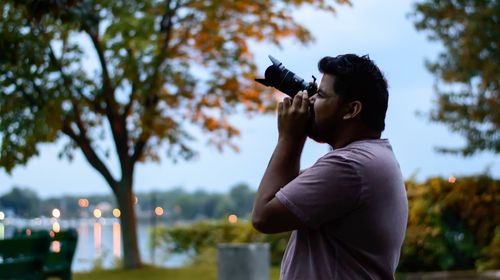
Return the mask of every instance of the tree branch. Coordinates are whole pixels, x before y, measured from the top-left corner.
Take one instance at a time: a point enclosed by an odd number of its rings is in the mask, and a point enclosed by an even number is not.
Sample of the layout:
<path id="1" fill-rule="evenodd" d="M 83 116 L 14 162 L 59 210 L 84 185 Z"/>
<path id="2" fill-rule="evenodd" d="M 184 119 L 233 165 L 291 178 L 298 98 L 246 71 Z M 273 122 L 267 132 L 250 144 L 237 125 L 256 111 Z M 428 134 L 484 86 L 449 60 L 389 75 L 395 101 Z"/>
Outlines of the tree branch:
<path id="1" fill-rule="evenodd" d="M 156 83 L 160 68 L 163 63 L 168 56 L 168 52 L 167 52 L 170 42 L 172 36 L 173 18 L 177 10 L 180 6 L 180 1 L 176 0 L 173 8 L 171 5 L 172 0 L 166 0 L 166 11 L 161 20 L 160 25 L 160 32 L 164 34 L 165 38 L 161 47 L 156 61 L 155 70 L 153 76 L 153 83 L 155 83 L 152 88 L 155 89 L 159 86 Z"/>
<path id="2" fill-rule="evenodd" d="M 133 68 L 134 74 L 134 79 L 132 82 L 131 94 L 130 95 L 129 101 L 126 105 L 123 112 L 123 117 L 126 118 L 129 114 L 134 102 L 137 98 L 137 84 L 139 81 L 139 76 L 137 67 L 137 63 L 135 62 L 135 58 L 131 49 L 127 47 L 126 50 L 128 54 L 129 57 L 132 57 Z"/>
<path id="3" fill-rule="evenodd" d="M 72 92 L 73 88 L 72 86 L 71 88 L 71 81 L 64 72 L 62 68 L 62 66 L 59 60 L 55 55 L 55 53 L 49 43 L 49 56 L 54 66 L 58 69 L 59 73 L 60 73 L 65 85 L 68 92 Z M 104 114 L 105 112 L 96 99 L 92 100 L 84 95 L 80 90 L 75 90 L 76 94 L 91 105 L 95 111 Z"/>
<path id="4" fill-rule="evenodd" d="M 114 191 L 117 192 L 116 181 L 112 176 L 105 164 L 98 156 L 90 145 L 90 141 L 87 137 L 87 129 L 81 117 L 81 112 L 77 102 L 73 96 L 69 96 L 73 107 L 73 113 L 75 118 L 75 122 L 80 132 L 79 135 L 75 133 L 68 124 L 68 121 L 65 121 L 62 130 L 63 132 L 76 142 L 81 149 L 88 161 L 105 179 Z M 69 92 L 73 89 L 71 86 L 71 82 L 64 72 L 61 65 L 54 52 L 51 46 L 49 45 L 50 54 L 49 55 L 52 63 L 56 66 L 62 77 L 66 87 Z M 93 101 L 86 98 L 80 91 L 76 91 L 79 96 L 89 101 L 98 112 L 104 113 L 104 110 L 100 106 L 96 100 Z M 123 160 L 119 153 L 121 163 L 127 162 L 126 158 Z M 120 142 L 115 139 L 115 143 L 118 147 Z M 109 118 L 110 110 L 105 110 Z"/>
<path id="5" fill-rule="evenodd" d="M 172 8 L 172 0 L 167 0 L 165 4 L 166 8 L 166 12 L 162 17 L 160 24 L 160 32 L 165 34 L 165 38 L 162 45 L 161 45 L 159 54 L 156 58 L 155 69 L 151 81 L 151 95 L 146 98 L 144 106 L 145 108 L 145 112 L 150 112 L 155 109 L 159 102 L 158 92 L 161 86 L 159 83 L 158 78 L 162 64 L 168 56 L 167 52 L 172 35 L 173 21 L 176 12 L 180 7 L 180 0 L 176 0 Z M 132 164 L 135 164 L 141 156 L 148 141 L 152 134 L 148 128 L 152 125 L 153 117 L 146 123 L 142 123 L 144 128 L 137 141 L 134 146 L 134 150 L 131 158 Z"/>
<path id="6" fill-rule="evenodd" d="M 109 170 L 104 163 L 95 152 L 91 145 L 89 140 L 86 135 L 86 130 L 77 104 L 72 95 L 71 97 L 72 105 L 73 105 L 76 124 L 80 131 L 79 135 L 70 127 L 70 122 L 67 118 L 63 121 L 63 125 L 61 131 L 77 143 L 87 160 L 105 179 L 115 194 L 118 191 L 117 182 L 113 177 Z M 68 91 L 71 92 L 72 88 L 70 79 L 65 75 L 61 64 L 57 58 L 52 48 L 49 43 L 49 56 L 51 61 L 60 73 L 66 86 Z M 80 97 L 84 97 L 83 93 L 76 91 Z M 90 103 L 94 104 L 96 103 L 92 102 Z"/>
<path id="7" fill-rule="evenodd" d="M 151 136 L 151 134 L 149 133 L 144 133 L 143 131 L 134 146 L 134 151 L 132 157 L 132 162 L 135 164 L 139 159 L 144 151 L 144 149 L 146 145 L 148 140 Z"/>
<path id="8" fill-rule="evenodd" d="M 85 126 L 81 117 L 81 112 L 79 107 L 76 101 L 72 97 L 71 101 L 73 108 L 73 113 L 75 117 L 75 121 L 80 132 L 80 135 L 86 137 L 87 133 L 87 130 Z"/>
<path id="9" fill-rule="evenodd" d="M 122 172 L 122 176 L 129 175 L 128 172 L 131 168 L 130 157 L 128 153 L 129 148 L 128 143 L 128 132 L 126 129 L 126 115 L 120 115 L 118 106 L 119 107 L 115 99 L 114 92 L 114 88 L 112 84 L 102 48 L 97 33 L 94 33 L 89 30 L 84 31 L 90 36 L 100 61 L 103 78 L 103 92 L 106 103 L 106 113 L 110 126 L 115 145 L 120 162 Z"/>
<path id="10" fill-rule="evenodd" d="M 107 100 L 107 101 L 111 103 L 109 104 L 114 106 L 117 104 L 113 104 L 114 98 L 113 99 L 114 90 L 109 74 L 106 61 L 104 56 L 104 52 L 100 44 L 99 37 L 98 39 L 98 34 L 95 34 L 88 30 L 85 30 L 91 39 L 94 47 L 98 56 L 98 57 L 101 67 L 103 78 L 103 92 Z"/>
<path id="11" fill-rule="evenodd" d="M 82 151 L 87 160 L 105 179 L 109 185 L 112 189 L 114 193 L 117 193 L 117 181 L 113 177 L 104 163 L 95 152 L 91 146 L 89 140 L 86 136 L 82 134 L 78 134 L 70 127 L 69 122 L 65 120 L 62 128 L 62 132 L 68 136 L 74 141 L 75 141 Z"/>

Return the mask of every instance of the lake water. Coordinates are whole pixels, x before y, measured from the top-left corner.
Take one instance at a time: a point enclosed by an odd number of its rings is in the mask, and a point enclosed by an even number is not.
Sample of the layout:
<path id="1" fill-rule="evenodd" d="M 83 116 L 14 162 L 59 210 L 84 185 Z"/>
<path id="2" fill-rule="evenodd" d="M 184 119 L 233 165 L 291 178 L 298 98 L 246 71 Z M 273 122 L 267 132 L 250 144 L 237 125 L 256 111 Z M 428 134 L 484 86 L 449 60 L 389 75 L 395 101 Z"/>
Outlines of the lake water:
<path id="1" fill-rule="evenodd" d="M 45 218 L 28 220 L 22 219 L 7 219 L 0 223 L 0 239 L 12 237 L 16 228 L 51 229 L 58 226 L 61 230 L 72 227 L 78 230 L 78 241 L 72 267 L 73 271 L 78 272 L 90 270 L 97 265 L 101 265 L 104 268 L 110 268 L 116 265 L 118 259 L 122 258 L 123 250 L 121 242 L 120 225 L 117 219 L 94 219 L 62 220 L 57 220 Z M 189 260 L 186 254 L 167 254 L 158 249 L 153 253 L 149 246 L 151 224 L 138 222 L 138 231 L 139 249 L 143 263 L 153 264 L 157 266 L 172 267 L 178 267 L 184 265 Z"/>

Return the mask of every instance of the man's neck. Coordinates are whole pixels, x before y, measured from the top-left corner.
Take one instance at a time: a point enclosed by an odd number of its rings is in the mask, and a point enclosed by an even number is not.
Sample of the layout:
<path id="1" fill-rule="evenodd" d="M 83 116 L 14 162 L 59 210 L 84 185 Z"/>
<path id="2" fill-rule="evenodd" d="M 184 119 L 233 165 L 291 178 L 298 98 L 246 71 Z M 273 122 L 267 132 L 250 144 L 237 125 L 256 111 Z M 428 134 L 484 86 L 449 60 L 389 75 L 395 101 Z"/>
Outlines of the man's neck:
<path id="1" fill-rule="evenodd" d="M 368 129 L 364 126 L 360 127 L 361 126 L 350 126 L 345 129 L 340 133 L 337 134 L 335 138 L 328 142 L 333 149 L 336 149 L 344 147 L 353 142 L 361 140 L 370 139 L 380 139 L 382 133 L 373 131 Z"/>

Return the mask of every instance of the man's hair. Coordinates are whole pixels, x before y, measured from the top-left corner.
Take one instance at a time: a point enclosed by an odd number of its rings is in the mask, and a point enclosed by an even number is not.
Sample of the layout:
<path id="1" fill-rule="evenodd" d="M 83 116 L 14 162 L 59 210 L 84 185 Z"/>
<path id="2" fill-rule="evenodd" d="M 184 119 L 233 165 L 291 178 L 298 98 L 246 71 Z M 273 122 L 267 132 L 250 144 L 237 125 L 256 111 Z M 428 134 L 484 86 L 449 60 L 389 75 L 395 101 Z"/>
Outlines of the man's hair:
<path id="1" fill-rule="evenodd" d="M 318 64 L 319 71 L 324 74 L 332 74 L 335 78 L 333 88 L 343 102 L 360 101 L 362 104 L 361 118 L 368 128 L 381 133 L 385 127 L 385 118 L 388 102 L 388 87 L 386 79 L 374 62 L 366 55 L 361 57 L 354 54 L 346 54 L 333 57 L 325 57 L 320 60 Z"/>

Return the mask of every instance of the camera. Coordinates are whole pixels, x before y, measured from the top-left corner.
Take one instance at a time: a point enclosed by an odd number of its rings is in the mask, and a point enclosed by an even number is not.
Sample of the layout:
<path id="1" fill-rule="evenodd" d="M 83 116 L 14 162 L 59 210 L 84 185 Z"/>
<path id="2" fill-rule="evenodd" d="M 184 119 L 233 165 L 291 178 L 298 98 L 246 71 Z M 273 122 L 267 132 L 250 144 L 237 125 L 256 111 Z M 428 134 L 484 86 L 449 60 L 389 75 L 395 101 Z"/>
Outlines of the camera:
<path id="1" fill-rule="evenodd" d="M 270 55 L 269 55 L 272 65 L 267 68 L 265 72 L 265 79 L 256 79 L 254 80 L 266 86 L 273 87 L 286 94 L 293 98 L 299 91 L 306 90 L 309 97 L 316 94 L 318 88 L 316 83 L 316 79 L 313 75 L 313 82 L 308 83 L 291 71 L 284 67 L 280 61 Z"/>

